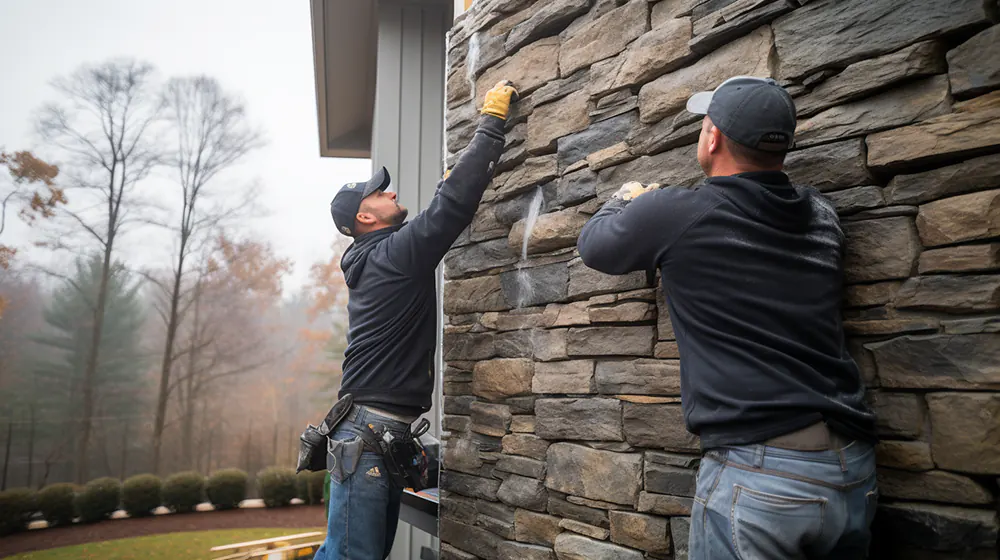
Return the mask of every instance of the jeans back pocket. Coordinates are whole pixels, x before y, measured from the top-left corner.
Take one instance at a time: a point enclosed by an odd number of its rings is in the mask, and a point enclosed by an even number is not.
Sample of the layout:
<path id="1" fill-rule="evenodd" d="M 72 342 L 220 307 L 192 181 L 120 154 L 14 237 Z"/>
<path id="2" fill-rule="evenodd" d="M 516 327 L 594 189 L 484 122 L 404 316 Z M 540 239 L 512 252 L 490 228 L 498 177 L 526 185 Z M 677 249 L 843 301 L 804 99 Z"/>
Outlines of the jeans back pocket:
<path id="1" fill-rule="evenodd" d="M 731 517 L 731 525 L 733 544 L 738 556 L 743 559 L 784 558 L 795 557 L 802 548 L 803 544 L 819 538 L 822 533 L 825 518 L 826 498 L 805 498 L 786 496 L 758 491 L 736 484 L 734 490 Z"/>

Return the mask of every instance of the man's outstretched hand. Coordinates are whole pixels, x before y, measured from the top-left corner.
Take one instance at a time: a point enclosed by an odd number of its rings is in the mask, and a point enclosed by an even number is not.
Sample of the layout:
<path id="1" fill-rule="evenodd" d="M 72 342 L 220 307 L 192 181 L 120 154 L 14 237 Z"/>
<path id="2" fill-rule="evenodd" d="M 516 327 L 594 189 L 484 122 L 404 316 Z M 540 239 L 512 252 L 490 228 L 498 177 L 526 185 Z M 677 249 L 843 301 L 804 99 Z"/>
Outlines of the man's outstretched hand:
<path id="1" fill-rule="evenodd" d="M 489 114 L 505 120 L 509 114 L 510 107 L 511 103 L 518 100 L 518 91 L 513 87 L 513 83 L 507 80 L 502 80 L 486 93 L 482 110 L 482 114 Z"/>
<path id="2" fill-rule="evenodd" d="M 627 202 L 632 200 L 643 194 L 660 188 L 660 184 L 654 183 L 644 187 L 640 182 L 631 181 L 626 183 L 617 191 L 613 194 L 611 198 L 622 200 Z"/>

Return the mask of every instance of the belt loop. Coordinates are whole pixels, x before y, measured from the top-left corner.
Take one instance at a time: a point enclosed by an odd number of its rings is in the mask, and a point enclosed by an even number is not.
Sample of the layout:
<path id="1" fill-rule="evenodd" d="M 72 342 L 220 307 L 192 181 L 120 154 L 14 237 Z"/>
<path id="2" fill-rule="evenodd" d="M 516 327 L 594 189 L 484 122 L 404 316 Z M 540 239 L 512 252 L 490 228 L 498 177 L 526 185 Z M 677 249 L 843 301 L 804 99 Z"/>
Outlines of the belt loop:
<path id="1" fill-rule="evenodd" d="M 759 469 L 763 467 L 765 457 L 765 453 L 766 445 L 761 444 L 757 444 L 755 447 L 754 466 Z"/>
<path id="2" fill-rule="evenodd" d="M 844 447 L 836 450 L 837 452 L 841 467 L 842 473 L 848 473 L 848 468 L 846 458 L 844 451 Z"/>

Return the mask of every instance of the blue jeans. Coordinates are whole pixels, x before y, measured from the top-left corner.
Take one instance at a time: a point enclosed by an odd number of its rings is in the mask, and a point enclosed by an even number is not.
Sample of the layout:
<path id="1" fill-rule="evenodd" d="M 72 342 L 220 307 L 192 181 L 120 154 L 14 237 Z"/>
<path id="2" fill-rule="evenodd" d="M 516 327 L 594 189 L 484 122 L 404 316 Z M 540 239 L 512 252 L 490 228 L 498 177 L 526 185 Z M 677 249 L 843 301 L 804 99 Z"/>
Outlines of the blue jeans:
<path id="1" fill-rule="evenodd" d="M 719 448 L 706 453 L 699 468 L 690 529 L 689 556 L 691 560 L 712 560 L 731 559 L 750 560 L 835 559 L 852 560 L 866 558 L 871 537 L 870 526 L 876 510 L 878 494 L 876 486 L 874 448 L 869 444 L 857 441 L 838 451 L 794 451 L 761 445 L 750 445 Z"/>
<path id="2" fill-rule="evenodd" d="M 391 551 L 398 521 L 402 491 L 389 477 L 383 458 L 374 452 L 363 451 L 356 467 L 340 476 L 331 472 L 328 524 L 326 539 L 314 556 L 314 560 L 384 560 Z M 406 434 L 407 424 L 384 418 L 364 409 L 355 420 L 358 425 L 371 424 L 387 426 L 393 434 L 398 436 Z M 350 441 L 358 437 L 348 429 L 351 423 L 345 419 L 330 438 L 337 441 Z"/>

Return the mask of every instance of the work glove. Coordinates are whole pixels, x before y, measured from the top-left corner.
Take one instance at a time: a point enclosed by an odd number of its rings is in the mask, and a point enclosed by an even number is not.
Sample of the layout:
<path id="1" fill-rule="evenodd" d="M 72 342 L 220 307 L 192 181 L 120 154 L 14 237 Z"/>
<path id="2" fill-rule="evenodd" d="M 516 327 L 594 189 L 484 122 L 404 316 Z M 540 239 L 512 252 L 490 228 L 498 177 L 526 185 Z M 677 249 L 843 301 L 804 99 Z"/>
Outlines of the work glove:
<path id="1" fill-rule="evenodd" d="M 488 114 L 505 120 L 509 114 L 510 104 L 513 102 L 517 102 L 519 98 L 517 90 L 513 87 L 512 82 L 506 80 L 502 80 L 486 93 L 483 107 L 481 111 L 482 114 Z"/>
<path id="2" fill-rule="evenodd" d="M 627 202 L 632 200 L 643 194 L 659 188 L 661 184 L 654 183 L 644 187 L 640 182 L 632 181 L 626 183 L 617 191 L 613 194 L 611 198 L 625 201 Z"/>

